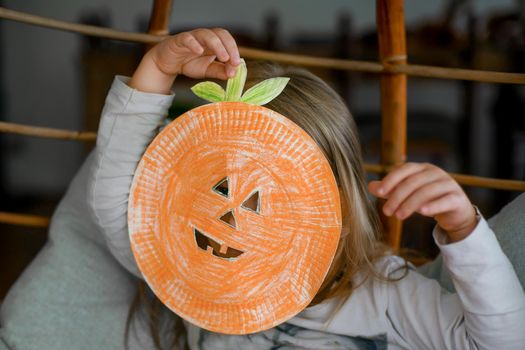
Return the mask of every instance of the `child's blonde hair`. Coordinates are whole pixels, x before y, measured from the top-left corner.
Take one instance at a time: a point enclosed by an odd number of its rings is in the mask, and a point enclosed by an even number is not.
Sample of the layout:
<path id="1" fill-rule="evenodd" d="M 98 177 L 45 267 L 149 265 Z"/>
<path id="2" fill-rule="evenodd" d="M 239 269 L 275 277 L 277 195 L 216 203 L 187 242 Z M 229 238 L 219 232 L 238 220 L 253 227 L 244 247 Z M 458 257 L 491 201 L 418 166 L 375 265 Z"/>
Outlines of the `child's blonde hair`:
<path id="1" fill-rule="evenodd" d="M 265 62 L 257 62 L 248 64 L 247 88 L 267 78 L 282 76 L 291 78 L 289 83 L 280 95 L 265 106 L 287 117 L 306 131 L 317 143 L 328 159 L 340 189 L 342 206 L 343 226 L 341 237 L 332 265 L 321 287 L 310 305 L 318 304 L 327 299 L 336 297 L 345 301 L 364 279 L 357 282 L 353 278 L 358 270 L 365 278 L 372 275 L 382 278 L 374 269 L 374 261 L 385 254 L 388 250 L 386 246 L 380 242 L 381 228 L 377 213 L 369 199 L 367 193 L 361 148 L 356 125 L 345 103 L 333 89 L 318 77 L 306 70 L 293 67 L 287 67 Z M 160 347 L 162 342 L 158 323 L 160 311 L 163 307 L 160 301 L 147 296 L 147 289 L 142 281 L 138 296 L 129 312 L 127 332 L 128 334 L 131 318 L 136 310 L 144 310 L 156 345 Z M 178 344 L 184 330 L 179 318 L 175 316 L 174 323 L 173 345 Z"/>
<path id="2" fill-rule="evenodd" d="M 272 77 L 282 76 L 291 78 L 289 83 L 280 95 L 265 106 L 285 116 L 303 128 L 317 143 L 329 161 L 340 189 L 343 215 L 343 229 L 336 255 L 324 282 L 312 303 L 316 304 L 332 297 L 348 297 L 356 287 L 353 277 L 357 271 L 364 272 L 364 276 L 375 274 L 373 266 L 374 261 L 388 250 L 384 244 L 380 243 L 381 233 L 381 225 L 376 211 L 368 197 L 360 142 L 356 125 L 352 116 L 341 97 L 325 82 L 307 70 L 294 67 L 285 67 L 272 63 L 258 62 L 248 66 L 248 77 L 247 86 Z"/>

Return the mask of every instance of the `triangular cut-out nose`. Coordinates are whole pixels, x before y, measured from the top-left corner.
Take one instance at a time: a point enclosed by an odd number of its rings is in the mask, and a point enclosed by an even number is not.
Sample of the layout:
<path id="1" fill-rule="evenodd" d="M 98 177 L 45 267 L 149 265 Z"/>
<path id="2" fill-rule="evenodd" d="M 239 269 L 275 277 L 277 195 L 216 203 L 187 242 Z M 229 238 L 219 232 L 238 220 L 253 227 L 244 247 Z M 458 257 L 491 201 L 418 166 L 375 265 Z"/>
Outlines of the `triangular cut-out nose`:
<path id="1" fill-rule="evenodd" d="M 234 215 L 233 210 L 229 210 L 219 218 L 219 219 L 232 227 L 236 229 L 236 223 Z"/>
<path id="2" fill-rule="evenodd" d="M 260 213 L 260 202 L 259 191 L 257 191 L 252 194 L 242 203 L 241 207 L 245 209 L 247 209 L 253 211 L 258 214 Z"/>
<path id="3" fill-rule="evenodd" d="M 226 197 L 229 197 L 229 184 L 228 177 L 221 179 L 213 188 L 213 192 L 214 191 L 219 194 Z"/>

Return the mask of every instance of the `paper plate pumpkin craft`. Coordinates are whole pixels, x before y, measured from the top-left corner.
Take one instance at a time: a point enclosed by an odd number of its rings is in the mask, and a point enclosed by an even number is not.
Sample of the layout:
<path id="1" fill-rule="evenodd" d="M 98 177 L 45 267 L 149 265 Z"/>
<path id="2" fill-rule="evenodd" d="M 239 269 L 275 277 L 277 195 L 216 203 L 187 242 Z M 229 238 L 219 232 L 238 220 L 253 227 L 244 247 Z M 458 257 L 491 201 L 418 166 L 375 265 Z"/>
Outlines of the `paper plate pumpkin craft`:
<path id="1" fill-rule="evenodd" d="M 262 106 L 280 93 L 288 82 L 288 78 L 273 78 L 262 82 L 241 94 L 246 77 L 246 67 L 242 62 L 235 77 L 228 81 L 226 90 L 213 82 L 202 82 L 192 89 L 196 94 L 214 103 L 192 109 L 174 120 L 154 139 L 141 160 L 135 174 L 130 196 L 128 217 L 131 245 L 137 263 L 147 282 L 158 298 L 175 313 L 199 327 L 226 334 L 245 334 L 265 330 L 286 321 L 308 306 L 321 285 L 335 254 L 341 230 L 341 216 L 338 187 L 328 161 L 312 138 L 298 126 L 280 114 Z"/>

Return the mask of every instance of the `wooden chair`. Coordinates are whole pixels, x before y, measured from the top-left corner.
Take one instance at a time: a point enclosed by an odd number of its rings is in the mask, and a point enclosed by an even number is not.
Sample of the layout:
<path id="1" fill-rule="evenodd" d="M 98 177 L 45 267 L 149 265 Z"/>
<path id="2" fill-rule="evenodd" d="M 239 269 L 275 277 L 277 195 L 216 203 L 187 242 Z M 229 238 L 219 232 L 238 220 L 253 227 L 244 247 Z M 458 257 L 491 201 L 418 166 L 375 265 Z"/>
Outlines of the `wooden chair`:
<path id="1" fill-rule="evenodd" d="M 377 0 L 377 24 L 379 48 L 379 62 L 359 61 L 288 54 L 245 47 L 240 48 L 242 56 L 249 59 L 266 59 L 303 66 L 363 72 L 381 75 L 381 94 L 382 130 L 380 150 L 380 164 L 366 164 L 367 171 L 383 175 L 391 168 L 406 161 L 407 129 L 407 88 L 407 76 L 511 84 L 525 84 L 525 74 L 506 73 L 413 65 L 407 64 L 406 39 L 404 23 L 403 0 Z M 167 35 L 172 4 L 172 0 L 154 0 L 150 19 L 148 33 L 131 33 L 82 24 L 64 22 L 0 8 L 0 18 L 41 26 L 80 33 L 85 35 L 153 45 Z M 19 124 L 0 122 L 0 132 L 81 141 L 94 141 L 96 134 L 90 131 L 73 131 L 53 129 Z M 451 174 L 460 184 L 516 191 L 525 191 L 525 182 L 521 181 L 492 179 L 460 174 Z M 49 219 L 43 216 L 4 212 L 0 212 L 0 222 L 8 224 L 35 227 L 47 227 Z M 402 222 L 396 219 L 382 216 L 382 220 L 386 231 L 385 241 L 395 249 L 399 249 L 402 232 Z"/>

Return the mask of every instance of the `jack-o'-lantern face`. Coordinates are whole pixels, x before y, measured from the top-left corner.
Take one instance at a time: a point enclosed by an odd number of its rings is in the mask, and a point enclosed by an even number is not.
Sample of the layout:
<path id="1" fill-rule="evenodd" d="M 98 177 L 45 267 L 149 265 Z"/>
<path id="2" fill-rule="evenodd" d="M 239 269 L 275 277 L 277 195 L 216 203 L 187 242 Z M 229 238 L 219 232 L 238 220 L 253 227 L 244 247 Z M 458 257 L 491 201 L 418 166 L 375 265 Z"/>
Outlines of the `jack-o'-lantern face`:
<path id="1" fill-rule="evenodd" d="M 284 117 L 266 108 L 230 102 L 199 107 L 181 116 L 164 129 L 148 148 L 136 172 L 130 200 L 129 213 L 130 237 L 135 258 L 146 280 L 160 300 L 182 317 L 203 328 L 224 333 L 241 334 L 267 329 L 288 319 L 308 305 L 321 285 L 335 253 L 341 229 L 341 216 L 337 186 L 328 162 L 313 140 L 301 129 Z"/>
<path id="2" fill-rule="evenodd" d="M 198 247 L 205 251 L 209 251 L 216 257 L 232 261 L 239 257 L 244 252 L 241 250 L 232 248 L 212 238 L 210 234 L 204 233 L 194 226 L 193 228 L 196 244 Z M 241 204 L 240 208 L 251 211 L 257 214 L 260 214 L 260 203 L 259 190 L 256 190 L 254 193 L 250 194 L 248 198 Z M 230 180 L 226 177 L 213 187 L 213 191 L 219 195 L 229 199 L 230 197 Z M 238 230 L 237 221 L 236 223 L 234 210 L 230 209 L 219 217 L 219 220 L 235 230 Z"/>

